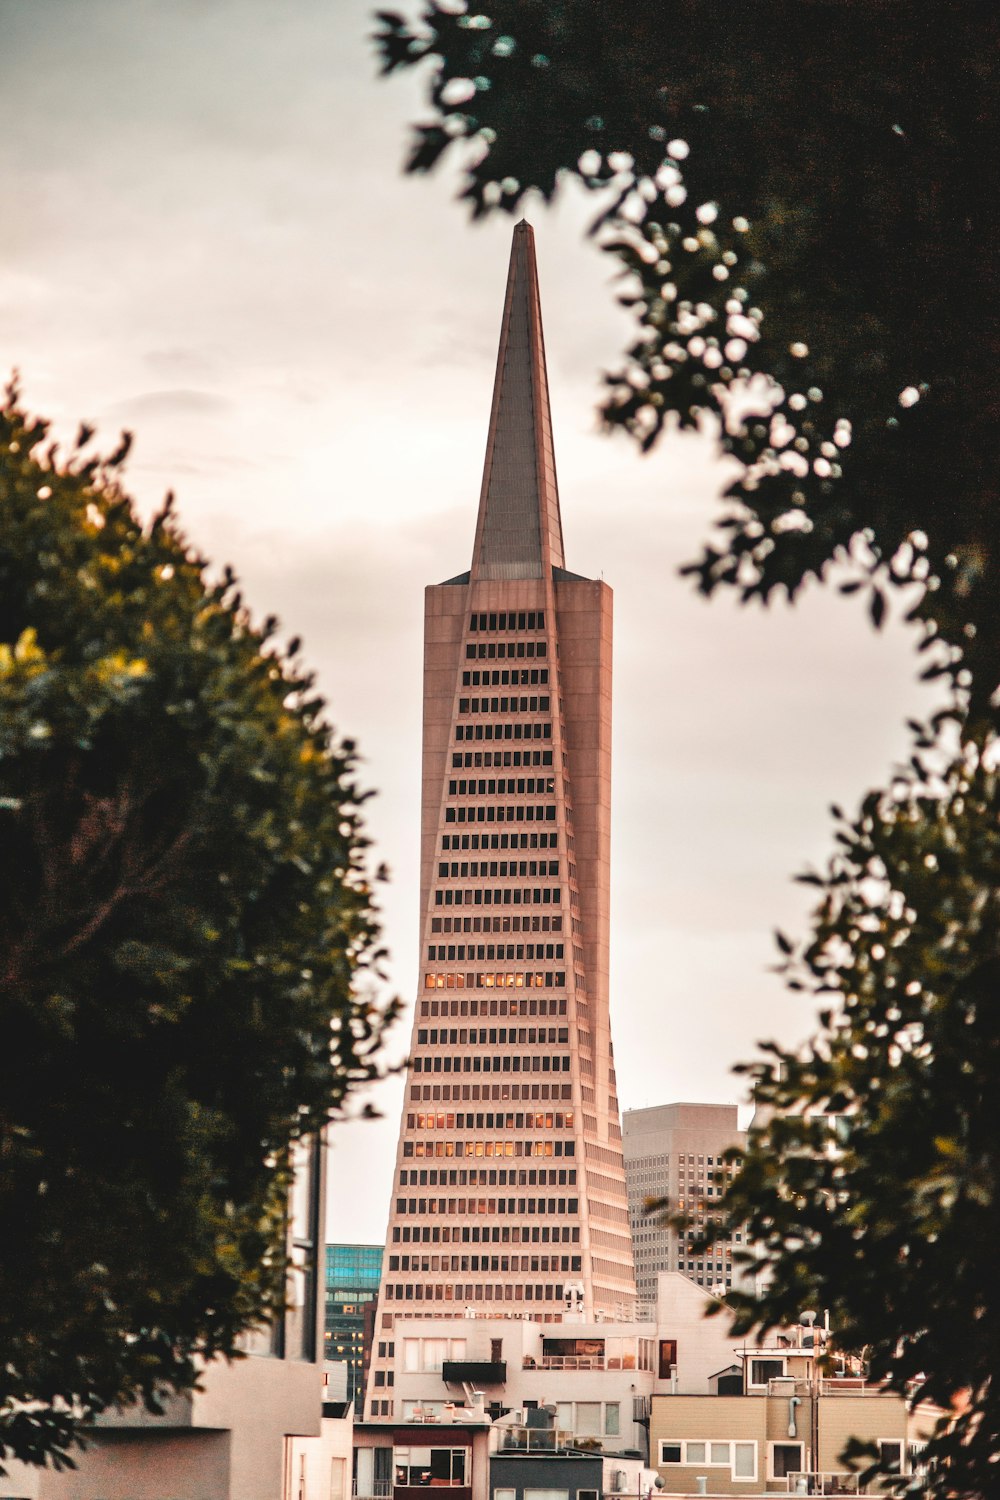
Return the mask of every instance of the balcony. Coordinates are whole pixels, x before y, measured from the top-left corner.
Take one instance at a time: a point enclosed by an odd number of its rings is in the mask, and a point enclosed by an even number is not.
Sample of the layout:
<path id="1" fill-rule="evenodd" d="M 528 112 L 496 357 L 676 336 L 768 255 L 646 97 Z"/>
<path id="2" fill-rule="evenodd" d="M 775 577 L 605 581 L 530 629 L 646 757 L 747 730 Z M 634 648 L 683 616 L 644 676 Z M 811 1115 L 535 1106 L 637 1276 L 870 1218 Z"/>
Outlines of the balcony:
<path id="1" fill-rule="evenodd" d="M 834 1377 L 822 1379 L 819 1384 L 820 1394 L 824 1396 L 836 1396 L 841 1395 L 871 1397 L 891 1394 L 884 1382 L 870 1382 L 861 1377 Z"/>
<path id="2" fill-rule="evenodd" d="M 529 1356 L 524 1358 L 523 1368 L 557 1371 L 580 1370 L 604 1370 L 608 1368 L 620 1368 L 620 1363 L 611 1366 L 603 1355 L 568 1354 L 564 1355 L 544 1354 L 537 1360 Z"/>
<path id="3" fill-rule="evenodd" d="M 496 1429 L 500 1432 L 500 1445 L 499 1452 L 503 1454 L 522 1453 L 545 1453 L 564 1452 L 574 1448 L 576 1441 L 573 1432 L 551 1428 L 536 1428 L 523 1426 Z"/>
<path id="4" fill-rule="evenodd" d="M 502 1360 L 492 1361 L 446 1360 L 442 1362 L 442 1379 L 445 1384 L 451 1385 L 494 1386 L 506 1384 L 506 1362 Z"/>

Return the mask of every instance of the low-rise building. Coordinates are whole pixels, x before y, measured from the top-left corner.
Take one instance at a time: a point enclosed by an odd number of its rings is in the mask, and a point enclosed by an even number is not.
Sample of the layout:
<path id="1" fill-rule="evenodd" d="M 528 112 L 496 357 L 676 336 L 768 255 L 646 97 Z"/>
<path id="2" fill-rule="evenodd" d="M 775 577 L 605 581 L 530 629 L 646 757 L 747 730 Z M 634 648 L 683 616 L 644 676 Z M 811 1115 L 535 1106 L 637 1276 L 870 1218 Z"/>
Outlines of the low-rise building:
<path id="1" fill-rule="evenodd" d="M 645 1411 L 638 1398 L 650 1396 L 656 1380 L 657 1349 L 654 1324 L 564 1321 L 558 1324 L 512 1319 L 472 1318 L 396 1320 L 391 1370 L 397 1412 L 404 1418 L 441 1416 L 455 1404 L 482 1396 L 486 1413 L 493 1418 L 552 1407 L 557 1430 L 578 1441 L 585 1441 L 606 1452 L 646 1452 Z"/>
<path id="2" fill-rule="evenodd" d="M 453 1409 L 439 1417 L 423 1417 L 406 1420 L 372 1420 L 355 1423 L 352 1488 L 353 1500 L 424 1500 L 423 1489 L 448 1490 L 447 1500 L 489 1500 L 490 1484 L 489 1464 L 491 1424 L 481 1405 L 459 1412 Z"/>
<path id="3" fill-rule="evenodd" d="M 741 1389 L 737 1395 L 718 1375 L 703 1394 L 653 1394 L 650 1418 L 651 1464 L 659 1473 L 666 1496 L 777 1494 L 843 1495 L 880 1492 L 886 1487 L 874 1479 L 865 1488 L 841 1457 L 851 1437 L 871 1446 L 900 1473 L 910 1473 L 917 1465 L 936 1413 L 910 1415 L 903 1397 L 850 1372 L 829 1376 L 819 1365 L 824 1346 L 821 1331 L 805 1327 L 772 1336 L 765 1345 L 744 1347 L 738 1354 Z"/>

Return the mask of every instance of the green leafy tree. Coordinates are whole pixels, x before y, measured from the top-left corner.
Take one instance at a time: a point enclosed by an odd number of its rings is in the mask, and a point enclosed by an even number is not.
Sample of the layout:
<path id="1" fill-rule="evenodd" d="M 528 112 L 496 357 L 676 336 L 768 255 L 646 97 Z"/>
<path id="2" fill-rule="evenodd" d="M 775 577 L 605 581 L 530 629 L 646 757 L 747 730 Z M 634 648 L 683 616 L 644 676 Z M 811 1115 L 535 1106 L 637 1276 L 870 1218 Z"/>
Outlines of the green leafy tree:
<path id="1" fill-rule="evenodd" d="M 721 1215 L 728 1228 L 745 1216 L 763 1243 L 770 1281 L 763 1300 L 739 1306 L 744 1329 L 796 1317 L 805 1303 L 835 1310 L 842 1336 L 868 1345 L 874 1369 L 901 1391 L 911 1382 L 943 1403 L 967 1389 L 968 1412 L 935 1442 L 929 1487 L 954 1495 L 995 1494 L 1000 1435 L 995 1389 L 1000 1363 L 995 1297 L 998 1052 L 988 996 L 1000 959 L 995 913 L 997 810 L 994 775 L 1000 671 L 1000 422 L 998 199 L 986 186 L 1000 175 L 1000 11 L 966 0 L 761 0 L 734 7 L 703 0 L 494 0 L 486 7 L 430 0 L 416 19 L 381 11 L 376 39 L 384 72 L 422 67 L 430 113 L 416 129 L 409 171 L 455 160 L 473 216 L 518 209 L 527 193 L 550 200 L 569 180 L 595 197 L 594 241 L 621 274 L 622 300 L 635 313 L 635 338 L 607 382 L 602 416 L 649 451 L 670 428 L 710 423 L 736 469 L 712 538 L 687 570 L 705 594 L 732 587 L 743 601 L 795 598 L 807 581 L 827 579 L 865 600 L 877 628 L 894 598 L 908 614 L 924 677 L 941 679 L 943 708 L 926 724 L 913 723 L 913 758 L 837 832 L 839 851 L 827 875 L 812 935 L 799 950 L 783 939 L 790 983 L 833 999 L 813 1047 L 755 1067 L 759 1098 L 777 1112 L 755 1141 Z M 846 1146 L 832 1151 L 829 1112 L 845 1116 Z"/>
<path id="2" fill-rule="evenodd" d="M 820 1036 L 801 1052 L 770 1046 L 770 1056 L 749 1067 L 763 1126 L 752 1133 L 743 1166 L 701 1242 L 703 1248 L 745 1226 L 756 1252 L 739 1257 L 758 1273 L 759 1294 L 731 1293 L 736 1335 L 779 1323 L 802 1308 L 827 1308 L 841 1348 L 866 1349 L 869 1375 L 917 1401 L 931 1400 L 948 1413 L 960 1392 L 962 1413 L 954 1424 L 946 1417 L 926 1456 L 942 1465 L 942 1494 L 995 1495 L 1000 1439 L 1000 1392 L 997 1387 L 1000 1284 L 995 1274 L 1000 1213 L 1000 775 L 971 747 L 949 767 L 935 792 L 894 799 L 871 795 L 856 820 L 839 819 L 837 851 L 825 875 L 808 877 L 824 891 L 810 940 L 798 951 L 784 939 L 787 981 L 825 1003 Z"/>
<path id="3" fill-rule="evenodd" d="M 13 389 L 0 415 L 0 1221 L 6 1226 L 0 1266 L 0 1456 L 63 1464 L 87 1418 L 110 1405 L 191 1388 L 202 1360 L 237 1354 L 239 1334 L 282 1308 L 285 1281 L 284 1220 L 292 1143 L 319 1130 L 357 1084 L 373 1076 L 386 1015 L 371 1002 L 379 955 L 351 743 L 336 741 L 295 646 L 275 643 L 276 621 L 255 628 L 228 571 L 217 582 L 181 536 L 168 503 L 144 530 L 118 480 L 127 442 L 110 458 L 89 457 L 87 429 L 67 456 L 47 444 L 46 424 L 26 416 Z"/>

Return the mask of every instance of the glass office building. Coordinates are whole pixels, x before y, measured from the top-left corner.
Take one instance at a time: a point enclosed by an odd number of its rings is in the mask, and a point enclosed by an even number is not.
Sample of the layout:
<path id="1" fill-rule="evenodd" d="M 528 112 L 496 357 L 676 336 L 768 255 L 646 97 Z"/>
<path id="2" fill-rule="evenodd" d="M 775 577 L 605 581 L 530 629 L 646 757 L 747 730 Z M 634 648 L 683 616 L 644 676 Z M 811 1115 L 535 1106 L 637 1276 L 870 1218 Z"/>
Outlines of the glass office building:
<path id="1" fill-rule="evenodd" d="M 383 1249 L 382 1245 L 354 1245 L 332 1244 L 326 1246 L 324 1358 L 328 1362 L 345 1364 L 347 1368 L 347 1400 L 362 1402 L 369 1353 L 375 1301 L 380 1283 Z"/>

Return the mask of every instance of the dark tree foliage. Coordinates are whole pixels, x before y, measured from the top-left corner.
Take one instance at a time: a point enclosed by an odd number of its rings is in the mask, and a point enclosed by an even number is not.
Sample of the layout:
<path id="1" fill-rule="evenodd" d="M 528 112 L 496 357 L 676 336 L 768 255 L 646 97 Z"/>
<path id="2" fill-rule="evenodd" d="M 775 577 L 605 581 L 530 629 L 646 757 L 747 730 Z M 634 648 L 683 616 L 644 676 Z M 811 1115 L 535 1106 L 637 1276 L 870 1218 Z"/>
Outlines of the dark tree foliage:
<path id="1" fill-rule="evenodd" d="M 5 1230 L 0 1266 L 0 1456 L 63 1464 L 86 1418 L 110 1405 L 192 1387 L 201 1359 L 237 1353 L 238 1335 L 283 1304 L 284 1216 L 290 1143 L 321 1128 L 355 1084 L 372 1076 L 385 1018 L 357 987 L 379 958 L 351 744 L 336 742 L 294 647 L 276 644 L 274 620 L 255 628 L 229 574 L 213 583 L 165 507 L 144 531 L 117 477 L 128 443 L 109 459 L 89 457 L 87 429 L 67 457 L 46 446 L 46 424 L 26 416 L 12 390 L 0 417 L 0 1218 Z"/>
<path id="2" fill-rule="evenodd" d="M 933 1442 L 928 1458 L 949 1460 L 942 1494 L 979 1496 L 996 1495 L 1000 1431 L 1000 1396 L 995 1381 L 1000 1343 L 1000 1283 L 995 1273 L 1000 1215 L 1000 777 L 971 749 L 950 767 L 936 792 L 894 801 L 872 794 L 855 822 L 839 820 L 837 851 L 824 878 L 812 877 L 824 890 L 809 943 L 784 961 L 788 981 L 826 1003 L 821 1037 L 800 1053 L 771 1046 L 771 1057 L 751 1067 L 763 1127 L 752 1134 L 749 1150 L 704 1247 L 745 1224 L 756 1251 L 740 1258 L 757 1267 L 764 1290 L 756 1297 L 731 1293 L 737 1335 L 782 1321 L 793 1309 L 827 1308 L 841 1348 L 868 1349 L 869 1374 L 916 1400 L 931 1399 L 947 1411 L 958 1393 L 969 1389 L 972 1403 L 952 1432 Z"/>
<path id="3" fill-rule="evenodd" d="M 493 0 L 482 6 L 431 1 L 414 20 L 382 11 L 376 39 L 384 71 L 424 66 L 431 114 L 418 126 L 408 169 L 427 172 L 446 156 L 457 160 L 473 215 L 515 210 L 532 190 L 548 201 L 568 179 L 595 195 L 595 240 L 618 268 L 637 331 L 620 370 L 608 377 L 603 417 L 650 450 L 666 430 L 714 419 L 722 449 L 738 464 L 713 541 L 687 570 L 706 595 L 728 585 L 745 601 L 795 596 L 811 578 L 863 595 L 878 627 L 894 595 L 909 615 L 924 677 L 942 679 L 946 705 L 927 725 L 913 724 L 913 760 L 837 829 L 839 852 L 825 876 L 813 934 L 800 951 L 783 938 L 789 983 L 832 1000 L 814 1047 L 753 1065 L 759 1099 L 775 1116 L 755 1140 L 711 1238 L 745 1218 L 762 1241 L 771 1282 L 761 1301 L 740 1303 L 741 1328 L 768 1327 L 810 1305 L 833 1310 L 841 1342 L 867 1346 L 874 1373 L 943 1403 L 967 1390 L 967 1414 L 935 1442 L 929 1488 L 958 1496 L 998 1492 L 1000 1312 L 996 1299 L 1000 1067 L 995 1011 L 1000 965 L 996 902 L 1000 832 L 995 774 L 1000 664 L 1000 290 L 997 180 L 1000 166 L 1000 10 L 968 0 L 760 0 L 729 6 L 710 0 Z M 842 1146 L 829 1133 L 831 1112 L 845 1120 Z"/>
<path id="4" fill-rule="evenodd" d="M 732 384 L 760 374 L 771 382 L 767 416 L 723 429 L 722 446 L 742 464 L 724 513 L 725 545 L 709 547 L 693 570 L 706 594 L 725 583 L 764 601 L 849 558 L 880 622 L 888 585 L 916 583 L 917 604 L 934 672 L 968 672 L 973 712 L 988 715 L 1000 657 L 1000 544 L 994 522 L 1000 481 L 998 202 L 990 187 L 1000 168 L 1000 11 L 974 2 L 942 5 L 935 0 L 767 0 L 736 6 L 706 0 L 498 0 L 484 7 L 430 3 L 415 22 L 382 11 L 377 40 L 385 72 L 430 60 L 431 119 L 418 127 L 408 169 L 426 172 L 449 150 L 459 155 L 473 213 L 515 209 L 532 188 L 549 200 L 568 176 L 598 194 L 600 244 L 627 274 L 625 298 L 638 318 L 637 338 L 610 387 L 604 415 L 650 447 L 671 415 L 684 427 L 713 412 L 726 424 Z"/>

